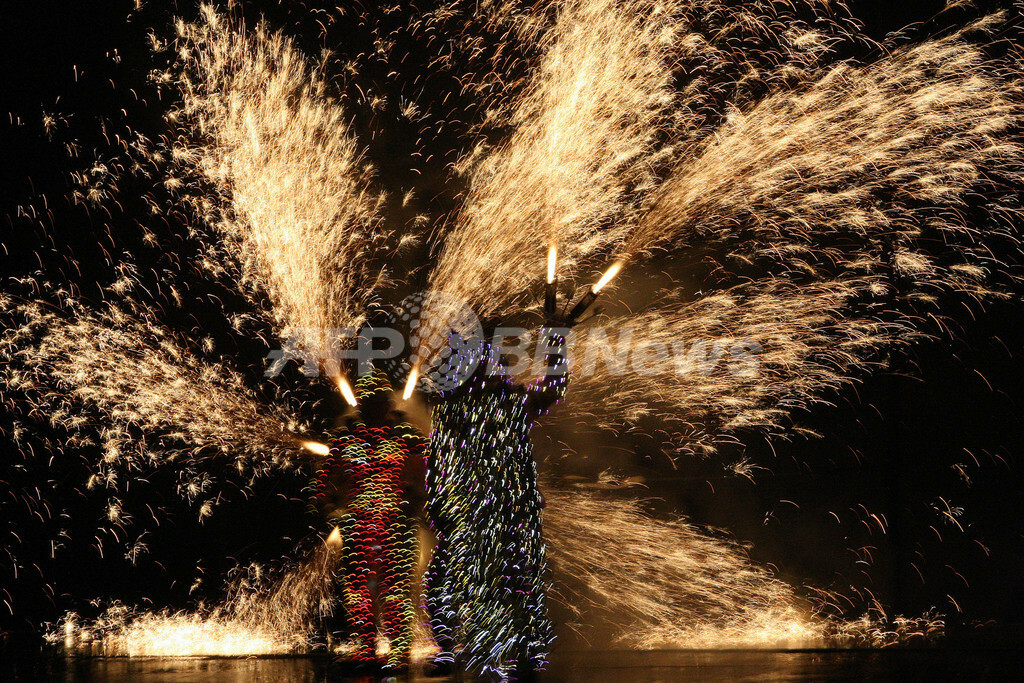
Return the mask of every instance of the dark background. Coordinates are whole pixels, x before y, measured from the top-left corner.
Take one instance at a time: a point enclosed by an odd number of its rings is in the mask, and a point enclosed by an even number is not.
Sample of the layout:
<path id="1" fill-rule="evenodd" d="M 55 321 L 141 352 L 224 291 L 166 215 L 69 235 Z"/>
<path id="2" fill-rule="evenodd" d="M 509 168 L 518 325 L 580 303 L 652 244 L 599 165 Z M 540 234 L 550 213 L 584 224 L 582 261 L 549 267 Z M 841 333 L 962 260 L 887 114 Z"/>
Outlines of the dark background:
<path id="1" fill-rule="evenodd" d="M 570 464 L 553 460 L 554 446 L 542 438 L 538 453 L 553 459 L 547 469 L 591 478 L 607 468 L 645 476 L 653 514 L 684 514 L 696 523 L 722 528 L 751 546 L 751 555 L 795 584 L 834 589 L 851 597 L 850 612 L 858 615 L 876 596 L 888 615 L 917 615 L 935 606 L 954 626 L 994 620 L 1006 625 L 1020 622 L 1024 597 L 1018 577 L 1024 558 L 1019 454 L 1024 443 L 1024 310 L 1018 299 L 956 314 L 954 333 L 892 358 L 890 368 L 835 396 L 835 405 L 798 416 L 798 422 L 825 437 L 766 440 L 750 434 L 745 446 L 712 460 L 683 462 L 670 468 L 656 444 L 627 436 Z M 218 341 L 218 351 L 258 380 L 267 346 L 254 335 L 240 335 L 224 322 L 224 312 L 244 311 L 248 305 L 224 282 L 212 281 L 188 265 L 201 246 L 186 236 L 174 236 L 174 216 L 148 217 L 138 197 L 150 187 L 131 179 L 117 186 L 118 210 L 108 213 L 64 200 L 73 189 L 66 175 L 107 155 L 109 134 L 129 127 L 156 139 L 171 95 L 158 97 L 146 77 L 154 63 L 144 39 L 153 25 L 165 31 L 172 15 L 194 16 L 191 3 L 152 3 L 136 13 L 133 1 L 7 3 L 0 13 L 0 269 L 5 291 L 30 294 L 16 279 L 27 275 L 76 285 L 84 299 L 100 299 L 100 287 L 115 281 L 119 263 L 135 263 L 154 282 L 187 281 L 196 300 L 187 310 L 166 310 L 170 328 L 200 329 Z M 5 630 L 35 629 L 72 608 L 88 614 L 91 599 L 119 599 L 129 604 L 184 607 L 200 597 L 216 597 L 223 578 L 237 563 L 288 557 L 300 539 L 308 543 L 315 521 L 306 516 L 299 475 L 259 483 L 248 497 L 232 496 L 202 525 L 189 505 L 174 495 L 175 472 L 155 470 L 137 485 L 130 505 L 158 507 L 165 521 L 146 538 L 150 552 L 133 565 L 111 539 L 102 558 L 93 543 L 104 512 L 103 502 L 83 490 L 91 452 L 64 452 L 55 460 L 14 446 L 8 436 L 12 417 L 0 421 L 0 531 L 8 553 L 0 553 L 0 626 Z M 457 146 L 458 128 L 440 133 L 429 120 L 417 131 L 368 108 L 349 82 L 338 85 L 384 184 L 399 191 L 417 186 L 420 198 L 410 209 L 393 204 L 389 218 L 401 224 L 417 210 L 442 215 L 457 205 L 458 188 L 445 187 L 444 165 Z M 406 73 L 425 68 L 414 39 L 402 35 L 403 16 L 430 6 L 422 1 L 395 12 L 356 5 L 329 30 L 330 41 L 341 57 L 371 53 L 373 33 L 394 30 L 410 44 Z M 942 2 L 850 2 L 852 12 L 875 40 L 914 22 L 929 22 Z M 241 10 L 249 18 L 262 12 L 311 51 L 319 50 L 306 3 L 246 3 Z M 325 388 L 295 386 L 285 399 L 295 405 L 314 398 L 326 416 L 339 408 Z M 388 91 L 390 64 L 366 58 L 358 85 Z M 913 35 L 934 32 L 999 4 L 981 6 L 909 29 Z M 742 455 L 762 467 L 753 481 L 728 473 L 724 466 Z M 885 514 L 890 531 L 883 535 L 859 522 L 863 510 Z M 140 221 L 170 237 L 158 248 L 144 244 L 137 228 Z M 936 512 L 944 500 L 964 509 L 961 531 Z M 433 73 L 427 89 L 440 92 L 452 84 L 455 74 Z M 28 220 L 18 208 L 32 204 L 43 218 Z M 449 106 L 471 112 L 473 104 L 454 98 Z M 44 114 L 58 115 L 53 130 L 43 128 Z M 77 140 L 81 152 L 69 159 L 68 142 Z M 971 476 L 967 483 L 954 467 L 960 463 Z M 60 435 L 39 434 L 37 447 Z M 869 548 L 870 564 L 854 551 Z M 413 155 L 424 147 L 437 155 Z"/>

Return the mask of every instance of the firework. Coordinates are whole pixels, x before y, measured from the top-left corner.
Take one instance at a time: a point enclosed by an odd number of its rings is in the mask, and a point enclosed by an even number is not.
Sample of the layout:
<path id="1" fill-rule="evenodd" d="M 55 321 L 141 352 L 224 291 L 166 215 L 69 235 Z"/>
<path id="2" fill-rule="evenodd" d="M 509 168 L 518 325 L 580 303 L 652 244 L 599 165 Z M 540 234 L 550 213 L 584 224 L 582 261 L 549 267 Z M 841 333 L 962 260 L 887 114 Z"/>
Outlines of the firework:
<path id="1" fill-rule="evenodd" d="M 70 298 L 62 308 L 49 308 L 37 302 L 20 304 L 8 299 L 10 319 L 19 321 L 2 336 L 3 379 L 7 391 L 19 391 L 27 415 L 46 414 L 50 423 L 71 433 L 68 447 L 100 446 L 103 456 L 94 466 L 89 486 L 115 490 L 129 483 L 134 473 L 145 472 L 154 467 L 173 466 L 182 470 L 182 490 L 190 500 L 201 499 L 200 515 L 209 515 L 215 497 L 210 471 L 226 466 L 251 478 L 291 469 L 302 461 L 299 434 L 307 427 L 281 409 L 266 408 L 239 374 L 226 365 L 203 361 L 141 310 L 126 310 L 110 305 L 103 312 L 89 311 Z M 118 521 L 117 499 L 111 502 L 110 519 Z M 92 433 L 99 432 L 98 444 Z"/>
<path id="2" fill-rule="evenodd" d="M 816 74 L 812 81 L 778 92 L 745 109 L 732 109 L 714 136 L 680 152 L 680 162 L 655 195 L 650 209 L 620 249 L 628 255 L 668 244 L 689 245 L 704 241 L 736 243 L 729 247 L 738 257 L 776 261 L 790 269 L 811 269 L 830 256 L 839 268 L 863 266 L 864 246 L 882 240 L 900 251 L 915 251 L 923 235 L 941 233 L 947 241 L 966 246 L 982 236 L 952 209 L 963 205 L 968 191 L 989 176 L 1009 174 L 1010 184 L 1018 184 L 1020 145 L 1013 132 L 1020 119 L 1022 99 L 1013 63 L 992 62 L 967 37 L 1000 25 L 998 14 L 949 37 L 902 48 L 868 66 L 836 65 Z M 904 266 L 912 273 L 960 280 L 954 270 L 938 273 L 907 255 Z M 822 247 L 844 236 L 851 240 L 849 253 Z"/>
<path id="3" fill-rule="evenodd" d="M 377 213 L 382 197 L 370 189 L 372 170 L 362 156 L 344 111 L 332 96 L 322 64 L 312 66 L 287 38 L 262 24 L 251 31 L 206 7 L 202 24 L 179 24 L 181 58 L 177 67 L 184 104 L 172 117 L 185 124 L 173 150 L 184 174 L 203 177 L 210 187 L 193 201 L 195 211 L 227 240 L 249 283 L 270 294 L 276 322 L 300 336 L 310 349 L 330 349 L 329 331 L 362 326 L 376 290 L 387 278 L 383 269 L 372 264 L 384 262 L 388 236 Z"/>
<path id="4" fill-rule="evenodd" d="M 228 596 L 213 608 L 194 612 L 160 613 L 142 612 L 120 605 L 114 605 L 93 621 L 83 621 L 73 614 L 68 615 L 46 637 L 53 642 L 60 642 L 70 651 L 82 651 L 111 656 L 161 656 L 165 657 L 271 655 L 308 651 L 314 642 L 318 624 L 335 611 L 334 575 L 339 559 L 337 550 L 325 542 L 313 551 L 306 560 L 273 576 L 257 565 L 247 568 L 231 583 Z"/>
<path id="5" fill-rule="evenodd" d="M 945 622 L 936 614 L 889 618 L 879 612 L 846 621 L 830 617 L 836 596 L 822 590 L 805 597 L 767 569 L 752 562 L 742 546 L 721 533 L 711 533 L 680 520 L 661 519 L 644 512 L 638 501 L 603 497 L 547 484 L 544 488 L 546 534 L 556 575 L 552 597 L 570 609 L 581 623 L 573 625 L 587 633 L 602 627 L 611 629 L 617 644 L 640 649 L 806 647 L 834 645 L 879 647 L 918 640 L 925 642 L 943 633 Z"/>
<path id="6" fill-rule="evenodd" d="M 713 453 L 717 444 L 744 429 L 786 426 L 793 410 L 808 407 L 882 363 L 881 350 L 900 348 L 921 336 L 910 317 L 886 324 L 864 311 L 858 316 L 852 303 L 868 283 L 859 279 L 799 286 L 783 279 L 767 279 L 723 291 L 695 302 L 667 302 L 648 311 L 604 320 L 606 327 L 578 332 L 571 345 L 576 377 L 570 398 L 577 413 L 614 430 L 655 415 L 680 447 L 697 454 Z"/>
<path id="7" fill-rule="evenodd" d="M 643 513 L 635 502 L 600 498 L 580 491 L 545 487 L 545 529 L 549 542 L 551 562 L 561 578 L 555 596 L 579 614 L 596 611 L 604 616 L 596 622 L 615 626 L 619 643 L 632 647 L 728 647 L 805 646 L 823 635 L 823 624 L 814 622 L 811 603 L 800 600 L 791 587 L 750 561 L 739 545 L 710 535 L 684 523 L 661 521 Z"/>
<path id="8" fill-rule="evenodd" d="M 914 46 L 886 45 L 865 65 L 832 59 L 860 37 L 835 2 L 759 4 L 630 0 L 565 0 L 550 11 L 491 1 L 438 50 L 437 67 L 458 71 L 462 92 L 478 98 L 470 123 L 427 120 L 445 107 L 403 103 L 403 117 L 436 128 L 457 127 L 473 148 L 453 167 L 469 184 L 461 206 L 432 237 L 426 323 L 467 304 L 488 321 L 524 312 L 530 287 L 546 276 L 548 301 L 562 287 L 591 282 L 592 268 L 607 267 L 571 316 L 636 272 L 651 255 L 670 253 L 688 269 L 683 280 L 637 306 L 636 287 L 603 327 L 642 341 L 649 357 L 669 359 L 654 373 L 634 358 L 602 365 L 577 349 L 568 418 L 615 430 L 627 425 L 668 432 L 687 453 L 707 454 L 750 429 L 784 434 L 793 413 L 823 400 L 944 322 L 948 301 L 985 301 L 1014 292 L 1015 273 L 994 255 L 1018 248 L 1021 89 L 1015 57 L 989 58 L 983 45 L 1001 17 Z M 605 612 L 631 646 L 780 644 L 849 632 L 820 622 L 786 584 L 752 564 L 736 544 L 642 514 L 635 504 L 552 490 L 545 516 L 551 542 L 547 555 L 539 524 L 541 502 L 529 434 L 540 405 L 567 388 L 557 381 L 532 402 L 507 378 L 480 377 L 438 400 L 431 457 L 431 518 L 441 540 L 431 575 L 433 617 L 447 657 L 459 644 L 470 667 L 506 676 L 524 660 L 542 665 L 552 636 L 545 610 L 546 556 L 571 580 L 561 599 Z M 308 60 L 289 39 L 262 24 L 250 29 L 206 7 L 200 23 L 179 23 L 175 66 L 155 79 L 179 87 L 181 103 L 167 118 L 172 132 L 156 146 L 136 135 L 117 140 L 163 187 L 145 200 L 215 256 L 226 256 L 257 314 L 269 311 L 278 332 L 331 357 L 329 330 L 361 326 L 393 283 L 385 264 L 419 232 L 395 235 L 384 219 L 383 198 L 324 61 Z M 15 442 L 40 415 L 71 435 L 64 448 L 99 448 L 90 486 L 112 492 L 145 467 L 176 467 L 182 474 L 182 494 L 210 515 L 221 482 L 211 471 L 239 472 L 248 481 L 320 458 L 338 457 L 307 426 L 248 387 L 241 373 L 166 328 L 158 310 L 128 296 L 122 306 L 3 302 L 12 320 L 2 338 L 4 403 L 16 407 Z M 268 653 L 290 651 L 332 607 L 330 595 L 337 545 L 373 536 L 343 524 L 311 560 L 273 587 L 254 581 L 211 614 L 114 615 L 102 640 L 134 654 Z M 100 161 L 76 177 L 74 201 L 97 208 L 116 200 L 117 179 L 131 164 Z M 408 400 L 451 328 L 426 324 L 404 393 Z M 435 39 L 464 18 L 468 3 L 455 2 L 417 19 L 410 32 Z M 886 630 L 870 622 L 848 628 L 883 644 L 892 632 L 928 630 L 934 618 Z M 358 402 L 340 364 L 326 368 L 348 404 Z M 366 619 L 363 587 L 348 586 L 349 607 Z M 373 59 L 392 60 L 394 41 L 377 35 Z M 128 520 L 113 496 L 105 520 L 119 530 Z M 756 343 L 756 372 L 732 352 Z M 374 93 L 364 99 L 377 112 L 396 105 Z M 502 36 L 489 53 L 473 30 Z M 574 340 L 583 348 L 601 332 L 596 324 Z M 408 576 L 409 553 L 399 554 L 397 575 Z M 408 633 L 396 636 L 395 652 L 404 653 Z"/>
<path id="9" fill-rule="evenodd" d="M 567 277 L 581 265 L 580 259 L 623 237 L 629 224 L 627 188 L 652 182 L 649 171 L 656 146 L 657 121 L 669 100 L 670 71 L 665 63 L 677 37 L 670 6 L 653 3 L 602 0 L 563 3 L 554 26 L 542 40 L 544 54 L 513 117 L 518 127 L 510 139 L 473 168 L 472 188 L 455 226 L 444 236 L 443 249 L 432 277 L 432 287 L 454 298 L 472 302 L 480 316 L 507 311 L 506 306 L 515 302 L 524 285 L 543 276 L 537 269 L 547 245 L 557 248 L 563 275 Z"/>

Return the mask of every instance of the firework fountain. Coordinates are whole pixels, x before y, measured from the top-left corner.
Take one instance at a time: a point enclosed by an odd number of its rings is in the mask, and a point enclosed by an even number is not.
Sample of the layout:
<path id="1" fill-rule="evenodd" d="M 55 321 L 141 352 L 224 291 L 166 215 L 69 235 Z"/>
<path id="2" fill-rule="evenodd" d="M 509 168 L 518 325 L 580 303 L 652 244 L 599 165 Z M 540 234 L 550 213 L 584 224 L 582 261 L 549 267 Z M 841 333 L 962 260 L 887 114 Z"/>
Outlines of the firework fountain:
<path id="1" fill-rule="evenodd" d="M 358 89 L 359 59 L 343 64 L 328 54 L 312 62 L 285 33 L 205 7 L 196 21 L 177 20 L 175 40 L 152 39 L 156 57 L 149 85 L 171 101 L 162 138 L 117 134 L 117 155 L 77 175 L 73 202 L 99 214 L 122 197 L 121 186 L 147 186 L 143 201 L 163 223 L 143 225 L 142 249 L 188 245 L 198 256 L 157 273 L 158 295 L 127 259 L 98 298 L 85 296 L 50 272 L 29 274 L 3 295 L 3 403 L 13 417 L 9 438 L 34 458 L 82 449 L 101 454 L 88 465 L 83 494 L 103 500 L 105 533 L 140 563 L 147 548 L 122 500 L 134 477 L 160 468 L 176 472 L 179 492 L 205 519 L 230 489 L 242 497 L 262 480 L 313 468 L 327 429 L 315 402 L 274 388 L 273 379 L 254 389 L 243 360 L 218 356 L 163 314 L 190 306 L 192 277 L 213 280 L 249 309 L 225 311 L 232 327 L 290 341 L 314 359 L 350 404 L 356 368 L 340 361 L 332 332 L 376 320 L 401 293 L 426 283 L 423 325 L 405 374 L 408 407 L 432 389 L 430 374 L 444 358 L 451 301 L 469 305 L 487 328 L 534 313 L 531 292 L 547 278 L 548 292 L 583 290 L 583 307 L 600 291 L 610 310 L 579 325 L 568 342 L 574 381 L 554 417 L 610 430 L 643 429 L 666 437 L 681 463 L 754 433 L 786 433 L 795 411 L 823 401 L 925 336 L 942 334 L 949 302 L 983 302 L 1012 296 L 1018 281 L 1004 254 L 1017 252 L 1021 98 L 1018 61 L 986 47 L 1008 18 L 997 14 L 924 42 L 871 46 L 841 6 L 825 3 L 735 6 L 708 1 L 570 0 L 528 8 L 512 3 L 454 3 L 411 18 L 394 35 L 424 44 L 439 72 L 454 72 L 467 109 L 453 117 L 448 96 L 432 98 L 426 84 L 399 108 L 424 131 L 449 123 L 461 139 L 444 166 L 458 203 L 439 220 L 388 221 L 398 203 L 370 161 L 354 110 L 389 112 L 386 95 Z M 843 630 L 785 583 L 748 560 L 742 548 L 684 523 L 653 519 L 635 503 L 552 485 L 545 494 L 544 535 L 557 586 L 551 596 L 581 618 L 619 625 L 631 646 L 803 643 Z M 307 648 L 318 619 L 332 610 L 333 545 L 318 541 L 309 558 L 276 578 L 240 578 L 224 604 L 200 613 L 143 615 L 119 607 L 91 627 L 68 619 L 58 638 L 93 637 L 109 650 L 134 654 L 261 654 Z M 659 369 L 595 362 L 583 349 L 610 333 L 642 340 Z M 706 338 L 727 349 L 756 341 L 758 366 L 746 373 L 677 345 Z M 378 37 L 371 60 L 401 61 L 399 41 Z M 41 420 L 66 437 L 29 445 L 25 435 Z M 524 487 L 537 492 L 532 453 L 525 442 Z M 447 424 L 455 405 L 440 394 L 434 420 Z M 653 285 L 640 279 L 646 262 L 668 272 Z M 24 504 L 54 514 L 38 489 Z M 342 16 L 318 9 L 323 30 Z M 427 260 L 430 270 L 403 269 L 410 259 Z M 543 572 L 543 545 L 537 537 L 536 576 Z M 549 639 L 542 633 L 534 644 L 539 662 Z M 438 47 L 432 39 L 445 30 L 456 37 Z M 332 80 L 346 69 L 352 86 Z"/>

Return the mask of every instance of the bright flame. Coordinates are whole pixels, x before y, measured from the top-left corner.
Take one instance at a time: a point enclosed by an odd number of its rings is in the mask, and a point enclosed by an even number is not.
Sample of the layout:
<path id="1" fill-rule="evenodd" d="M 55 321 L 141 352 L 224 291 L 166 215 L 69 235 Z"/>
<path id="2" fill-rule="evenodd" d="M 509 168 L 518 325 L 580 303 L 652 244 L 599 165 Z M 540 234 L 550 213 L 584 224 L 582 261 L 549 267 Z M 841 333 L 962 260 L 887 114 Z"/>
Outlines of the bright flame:
<path id="1" fill-rule="evenodd" d="M 557 247 L 552 244 L 549 248 L 548 252 L 547 269 L 547 283 L 550 284 L 554 282 L 557 260 Z"/>
<path id="2" fill-rule="evenodd" d="M 303 441 L 301 445 L 307 450 L 317 455 L 326 456 L 330 454 L 330 448 L 328 445 L 312 441 Z"/>
<path id="3" fill-rule="evenodd" d="M 595 295 L 603 288 L 616 276 L 623 266 L 623 261 L 617 261 L 608 268 L 597 283 L 593 284 L 592 291 Z"/>
<path id="4" fill-rule="evenodd" d="M 411 369 L 410 373 L 403 392 L 403 400 L 409 400 L 415 388 L 415 386 L 419 376 L 419 369 L 417 365 Z"/>
<path id="5" fill-rule="evenodd" d="M 353 407 L 357 407 L 357 399 L 351 386 L 345 377 L 339 374 L 336 378 L 337 385 L 341 393 L 348 404 Z"/>
<path id="6" fill-rule="evenodd" d="M 335 527 L 328 536 L 326 540 L 327 546 L 332 549 L 339 549 L 342 545 L 342 536 L 339 527 Z"/>

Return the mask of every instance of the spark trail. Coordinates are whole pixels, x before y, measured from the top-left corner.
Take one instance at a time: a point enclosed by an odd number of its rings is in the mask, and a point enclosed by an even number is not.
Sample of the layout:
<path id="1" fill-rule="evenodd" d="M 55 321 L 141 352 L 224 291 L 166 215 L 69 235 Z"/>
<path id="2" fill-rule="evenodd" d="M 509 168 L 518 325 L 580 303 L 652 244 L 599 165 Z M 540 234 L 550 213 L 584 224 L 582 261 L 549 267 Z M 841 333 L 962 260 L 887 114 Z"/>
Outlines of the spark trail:
<path id="1" fill-rule="evenodd" d="M 37 302 L 21 303 L 7 296 L 3 313 L 13 322 L 3 335 L 0 355 L 5 361 L 2 375 L 6 392 L 22 392 L 26 418 L 45 414 L 48 422 L 72 434 L 64 447 L 102 446 L 103 458 L 95 464 L 89 486 L 114 490 L 129 485 L 133 475 L 157 467 L 174 466 L 182 471 L 182 493 L 191 500 L 201 499 L 200 516 L 208 515 L 218 494 L 210 471 L 225 467 L 251 478 L 295 467 L 301 455 L 300 442 L 291 432 L 301 433 L 305 425 L 280 409 L 264 406 L 238 373 L 227 366 L 201 360 L 141 308 L 112 306 L 93 312 L 68 298 L 61 308 L 51 308 Z M 108 513 L 112 522 L 119 522 L 118 506 L 112 502 Z"/>
<path id="2" fill-rule="evenodd" d="M 383 266 L 388 237 L 378 213 L 382 196 L 371 189 L 372 169 L 362 155 L 343 108 L 332 95 L 323 64 L 311 65 L 286 37 L 262 24 L 251 30 L 205 6 L 202 23 L 179 23 L 178 83 L 184 99 L 180 110 L 170 117 L 186 123 L 172 151 L 185 177 L 199 175 L 207 181 L 212 191 L 195 193 L 194 207 L 203 221 L 219 230 L 242 266 L 247 283 L 270 295 L 277 323 L 306 337 L 311 348 L 320 348 L 327 341 L 320 336 L 332 328 L 359 328 L 371 308 L 375 290 L 388 280 Z"/>
<path id="3" fill-rule="evenodd" d="M 581 258 L 622 237 L 629 224 L 628 188 L 651 183 L 652 153 L 656 151 L 658 123 L 671 99 L 669 61 L 677 30 L 672 21 L 672 7 L 654 3 L 601 0 L 568 2 L 561 6 L 554 26 L 540 42 L 545 51 L 511 119 L 517 128 L 510 138 L 473 167 L 471 190 L 454 226 L 446 235 L 433 279 L 434 286 L 454 298 L 474 302 L 478 315 L 487 316 L 516 301 L 524 284 L 543 276 L 538 267 L 549 246 L 558 247 L 561 268 L 571 274 Z"/>
<path id="4" fill-rule="evenodd" d="M 578 615 L 587 614 L 586 622 L 593 623 L 593 611 L 604 615 L 604 625 L 617 627 L 619 643 L 645 650 L 654 647 L 759 647 L 804 644 L 822 637 L 824 622 L 813 620 L 810 602 L 801 602 L 791 587 L 750 562 L 742 548 L 725 540 L 717 539 L 686 524 L 659 521 L 641 512 L 634 502 L 603 499 L 583 492 L 546 488 L 544 521 L 553 565 L 560 576 L 567 577 L 570 594 L 556 584 L 556 598 L 570 605 Z"/>
<path id="5" fill-rule="evenodd" d="M 736 286 L 690 302 L 675 300 L 633 315 L 608 319 L 608 331 L 580 332 L 574 345 L 578 374 L 569 392 L 577 412 L 613 430 L 654 416 L 679 447 L 692 454 L 707 455 L 742 429 L 774 430 L 789 425 L 792 412 L 828 400 L 828 395 L 882 364 L 881 349 L 900 349 L 921 336 L 909 317 L 888 324 L 851 304 L 867 284 L 863 278 L 798 285 L 779 277 Z M 629 349 L 629 353 L 600 358 L 594 336 L 600 332 L 613 349 Z M 734 348 L 756 344 L 748 367 L 733 358 Z"/>
<path id="6" fill-rule="evenodd" d="M 75 615 L 68 615 L 46 637 L 52 642 L 60 642 L 70 650 L 86 651 L 109 656 L 153 656 L 170 657 L 271 655 L 308 651 L 315 638 L 314 630 L 322 617 L 330 615 L 335 608 L 334 587 L 334 572 L 340 559 L 338 551 L 324 542 L 300 564 L 275 576 L 265 574 L 261 567 L 254 565 L 234 580 L 224 601 L 210 609 L 191 612 L 163 613 L 139 612 L 117 604 L 95 620 L 84 622 Z"/>
<path id="7" fill-rule="evenodd" d="M 1012 62 L 992 62 L 970 38 L 1000 27 L 1000 15 L 994 15 L 950 36 L 899 49 L 868 66 L 841 64 L 824 70 L 811 82 L 772 94 L 752 106 L 731 109 L 714 137 L 681 151 L 679 164 L 659 190 L 649 211 L 621 248 L 629 254 L 673 243 L 684 247 L 696 241 L 734 242 L 732 246 L 742 257 L 775 259 L 790 269 L 799 269 L 814 257 L 852 265 L 862 253 L 821 253 L 817 242 L 839 235 L 911 245 L 923 233 L 936 231 L 963 248 L 983 236 L 952 210 L 965 204 L 969 191 L 995 173 L 1011 184 L 1019 183 L 1021 145 L 1014 132 L 1023 112 L 1018 70 Z M 916 258 L 896 256 L 913 273 Z M 935 273 L 934 279 L 956 277 L 955 272 Z"/>
<path id="8" fill-rule="evenodd" d="M 886 615 L 880 610 L 872 610 L 855 620 L 836 619 L 838 596 L 827 591 L 798 590 L 750 559 L 743 546 L 726 536 L 709 533 L 682 520 L 665 520 L 646 513 L 637 501 L 610 498 L 550 485 L 544 487 L 546 533 L 555 574 L 553 597 L 573 612 L 584 637 L 601 637 L 601 630 L 611 629 L 613 643 L 637 649 L 806 647 L 839 646 L 884 647 L 909 642 L 926 642 L 942 635 L 946 622 L 934 612 L 912 617 Z"/>

